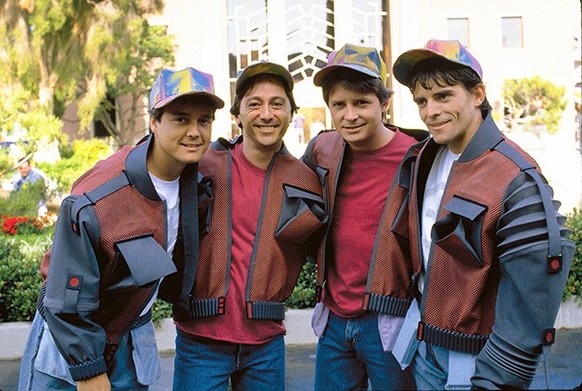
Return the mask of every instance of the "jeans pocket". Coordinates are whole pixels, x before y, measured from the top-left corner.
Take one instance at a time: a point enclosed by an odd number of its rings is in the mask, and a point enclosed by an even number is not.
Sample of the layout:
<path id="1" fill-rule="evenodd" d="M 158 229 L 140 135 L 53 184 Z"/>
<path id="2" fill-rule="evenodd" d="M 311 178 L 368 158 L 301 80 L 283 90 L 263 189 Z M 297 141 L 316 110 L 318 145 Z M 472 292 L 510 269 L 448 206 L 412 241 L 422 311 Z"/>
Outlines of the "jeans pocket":
<path id="1" fill-rule="evenodd" d="M 323 335 L 328 322 L 329 316 L 330 311 L 328 307 L 321 303 L 317 303 L 312 314 L 311 325 L 315 335 L 320 339 Z"/>
<path id="2" fill-rule="evenodd" d="M 69 366 L 60 353 L 48 328 L 48 325 L 43 320 L 43 328 L 38 351 L 34 364 L 35 369 L 50 376 L 66 381 L 72 385 L 76 384 L 71 375 L 69 370 Z"/>
<path id="3" fill-rule="evenodd" d="M 154 383 L 161 376 L 161 369 L 158 351 L 156 343 L 154 327 L 152 322 L 148 322 L 142 326 L 130 330 L 132 342 L 132 355 L 136 371 L 137 380 L 140 384 L 148 386 Z"/>

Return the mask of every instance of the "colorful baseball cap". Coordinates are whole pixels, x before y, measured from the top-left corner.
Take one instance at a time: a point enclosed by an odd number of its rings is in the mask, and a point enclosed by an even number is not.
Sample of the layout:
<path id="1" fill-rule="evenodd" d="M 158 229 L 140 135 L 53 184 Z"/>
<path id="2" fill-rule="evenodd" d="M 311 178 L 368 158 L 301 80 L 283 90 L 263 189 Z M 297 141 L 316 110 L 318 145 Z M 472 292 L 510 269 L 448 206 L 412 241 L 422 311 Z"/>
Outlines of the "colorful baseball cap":
<path id="1" fill-rule="evenodd" d="M 341 68 L 348 68 L 356 71 L 380 79 L 386 86 L 387 74 L 387 69 L 384 61 L 377 50 L 375 48 L 346 44 L 341 48 L 329 54 L 328 59 L 328 64 L 315 74 L 313 81 L 316 86 L 321 86 L 324 78 L 332 71 Z"/>
<path id="2" fill-rule="evenodd" d="M 395 62 L 393 66 L 393 73 L 396 79 L 404 85 L 410 87 L 410 75 L 412 70 L 417 63 L 426 59 L 440 57 L 452 62 L 460 64 L 468 67 L 475 71 L 482 80 L 482 69 L 479 63 L 458 40 L 441 40 L 433 39 L 427 42 L 423 49 L 416 49 L 410 50 L 400 55 Z"/>
<path id="3" fill-rule="evenodd" d="M 212 75 L 202 72 L 190 67 L 178 71 L 170 69 L 162 69 L 151 90 L 149 98 L 149 110 L 161 108 L 165 106 L 177 98 L 186 95 L 201 95 L 206 96 L 212 100 L 218 109 L 224 107 L 224 101 L 215 95 L 213 79 Z"/>
<path id="4" fill-rule="evenodd" d="M 263 60 L 262 61 L 252 64 L 243 69 L 238 72 L 235 90 L 236 94 L 240 94 L 243 85 L 249 80 L 255 76 L 262 74 L 271 74 L 280 77 L 286 84 L 290 91 L 293 91 L 294 83 L 292 76 L 288 70 L 281 65 Z"/>

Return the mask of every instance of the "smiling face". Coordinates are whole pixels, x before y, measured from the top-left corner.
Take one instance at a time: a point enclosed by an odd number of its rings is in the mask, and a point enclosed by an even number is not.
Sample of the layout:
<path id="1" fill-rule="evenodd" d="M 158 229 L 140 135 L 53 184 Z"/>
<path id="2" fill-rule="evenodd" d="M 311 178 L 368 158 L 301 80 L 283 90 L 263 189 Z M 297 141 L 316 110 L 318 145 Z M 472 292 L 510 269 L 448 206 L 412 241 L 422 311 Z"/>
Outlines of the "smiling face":
<path id="1" fill-rule="evenodd" d="M 428 90 L 419 83 L 416 83 L 413 93 L 414 100 L 418 106 L 420 116 L 435 141 L 439 144 L 447 144 L 452 153 L 462 153 L 465 148 L 483 121 L 482 113 L 479 107 L 485 98 L 485 88 L 483 84 L 479 84 L 470 91 L 461 84 L 457 84 L 453 86 L 442 86 L 432 81 Z"/>
<path id="2" fill-rule="evenodd" d="M 338 84 L 330 89 L 328 103 L 328 105 L 332 118 L 336 130 L 352 149 L 360 151 L 373 151 L 383 146 L 387 143 L 389 137 L 387 129 L 383 125 L 382 121 L 388 106 L 388 102 L 381 103 L 378 97 L 372 92 L 365 94 L 346 89 L 344 86 Z"/>
<path id="3" fill-rule="evenodd" d="M 247 91 L 241 100 L 240 107 L 240 112 L 236 117 L 237 123 L 242 127 L 245 155 L 256 154 L 272 155 L 281 148 L 283 138 L 290 124 L 292 116 L 291 103 L 285 92 L 283 84 L 276 78 L 267 78 L 259 81 Z"/>
<path id="4" fill-rule="evenodd" d="M 158 121 L 151 115 L 150 120 L 150 128 L 154 136 L 152 148 L 148 157 L 147 164 L 148 170 L 154 175 L 163 180 L 172 180 L 177 178 L 187 164 L 198 162 L 209 146 L 215 109 L 207 104 L 198 104 L 195 100 L 185 99 L 178 99 L 165 107 L 162 115 Z"/>

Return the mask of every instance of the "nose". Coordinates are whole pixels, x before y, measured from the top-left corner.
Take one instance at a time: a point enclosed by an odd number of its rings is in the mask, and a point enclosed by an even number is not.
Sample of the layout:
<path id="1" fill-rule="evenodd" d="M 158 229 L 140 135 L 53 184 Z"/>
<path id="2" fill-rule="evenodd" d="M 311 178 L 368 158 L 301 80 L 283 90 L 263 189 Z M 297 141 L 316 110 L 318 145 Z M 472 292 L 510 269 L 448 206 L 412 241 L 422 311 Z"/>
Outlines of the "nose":
<path id="1" fill-rule="evenodd" d="M 264 105 L 262 105 L 260 111 L 260 117 L 263 119 L 270 120 L 273 116 L 273 114 L 270 105 L 266 104 Z"/>
<path id="2" fill-rule="evenodd" d="M 434 117 L 438 116 L 441 112 L 440 106 L 437 102 L 431 101 L 427 101 L 425 108 L 425 112 L 427 116 L 432 117 Z"/>
<path id="3" fill-rule="evenodd" d="M 354 106 L 348 105 L 346 105 L 346 108 L 344 118 L 347 120 L 352 121 L 358 118 L 358 113 Z"/>
<path id="4" fill-rule="evenodd" d="M 198 126 L 196 122 L 189 126 L 187 132 L 187 136 L 194 138 L 198 137 L 201 134 L 198 128 Z"/>

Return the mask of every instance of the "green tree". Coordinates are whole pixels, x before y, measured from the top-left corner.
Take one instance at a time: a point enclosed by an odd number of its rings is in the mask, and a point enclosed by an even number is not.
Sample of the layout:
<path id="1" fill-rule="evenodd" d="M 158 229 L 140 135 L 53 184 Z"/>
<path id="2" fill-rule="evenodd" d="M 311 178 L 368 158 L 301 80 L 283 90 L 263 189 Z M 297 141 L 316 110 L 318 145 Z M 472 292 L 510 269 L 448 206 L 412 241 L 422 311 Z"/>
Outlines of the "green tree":
<path id="1" fill-rule="evenodd" d="M 565 87 L 560 87 L 536 75 L 535 77 L 518 80 L 506 80 L 503 87 L 503 95 L 506 112 L 506 119 L 513 127 L 520 121 L 527 126 L 532 125 L 545 125 L 549 133 L 555 133 L 558 129 L 560 119 L 566 104 L 564 100 L 565 91 Z"/>
<path id="2" fill-rule="evenodd" d="M 143 94 L 144 85 L 150 85 L 157 70 L 152 64 L 160 66 L 173 63 L 171 39 L 157 28 L 148 25 L 146 19 L 149 15 L 160 12 L 163 7 L 163 0 L 116 0 L 100 1 L 78 0 L 0 0 L 0 38 L 3 43 L 0 47 L 0 78 L 4 85 L 20 84 L 36 98 L 39 105 L 58 116 L 62 115 L 64 107 L 73 102 L 77 103 L 81 130 L 87 129 L 94 118 L 108 109 L 107 104 L 108 94 L 113 97 L 113 109 L 123 110 L 124 106 L 118 102 L 121 92 Z M 119 135 L 128 129 L 123 127 L 111 132 L 120 144 L 126 139 Z M 123 112 L 116 112 L 115 118 L 125 118 Z M 127 121 L 127 126 L 135 126 L 131 121 Z M 160 47 L 149 47 L 153 44 Z"/>

